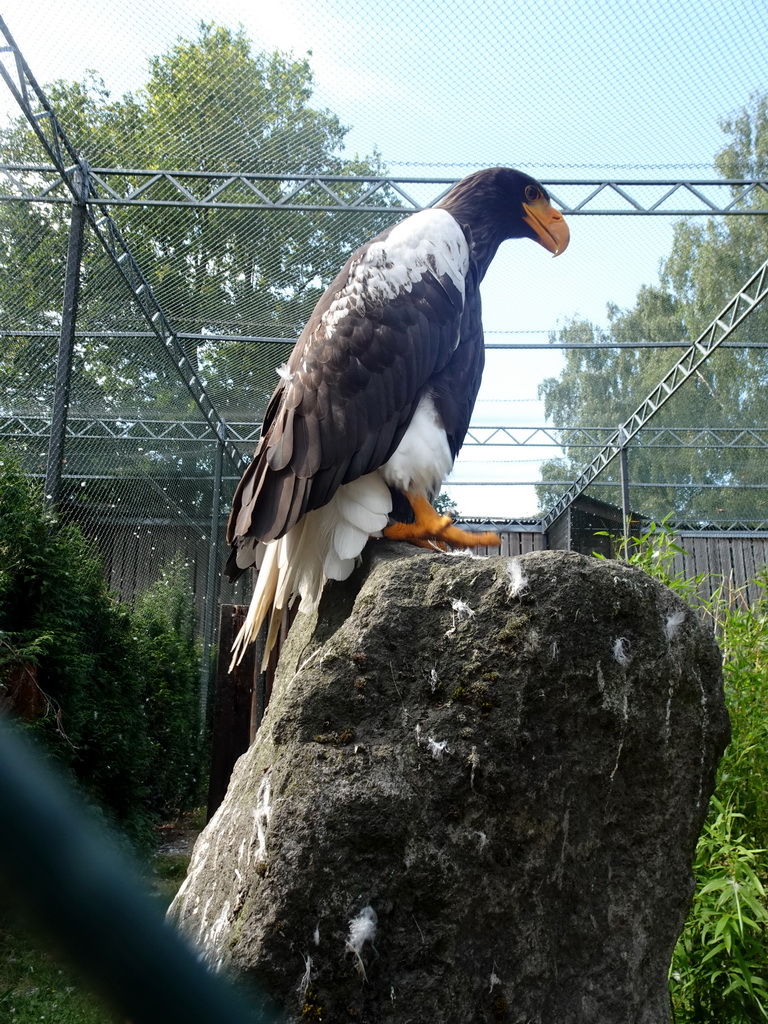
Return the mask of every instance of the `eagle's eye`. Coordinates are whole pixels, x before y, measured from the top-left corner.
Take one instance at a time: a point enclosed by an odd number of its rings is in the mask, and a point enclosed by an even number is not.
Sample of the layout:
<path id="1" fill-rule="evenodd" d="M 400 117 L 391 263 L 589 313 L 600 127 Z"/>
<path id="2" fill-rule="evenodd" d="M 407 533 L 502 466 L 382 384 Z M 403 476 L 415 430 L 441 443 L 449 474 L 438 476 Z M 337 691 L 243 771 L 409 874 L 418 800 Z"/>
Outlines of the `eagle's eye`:
<path id="1" fill-rule="evenodd" d="M 527 202 L 535 202 L 540 196 L 539 190 L 536 186 L 532 185 L 528 185 L 525 189 L 525 198 Z"/>

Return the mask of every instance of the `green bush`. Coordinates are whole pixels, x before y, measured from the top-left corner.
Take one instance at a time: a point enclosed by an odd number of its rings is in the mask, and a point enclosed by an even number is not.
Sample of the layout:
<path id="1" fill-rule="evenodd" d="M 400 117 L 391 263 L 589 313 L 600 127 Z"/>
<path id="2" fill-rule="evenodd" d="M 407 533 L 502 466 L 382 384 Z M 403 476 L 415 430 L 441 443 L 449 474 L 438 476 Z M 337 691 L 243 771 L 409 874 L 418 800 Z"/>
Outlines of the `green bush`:
<path id="1" fill-rule="evenodd" d="M 99 554 L 75 525 L 61 526 L 46 506 L 40 489 L 30 483 L 15 460 L 2 453 L 0 460 L 0 695 L 22 671 L 33 681 L 37 710 L 26 716 L 26 727 L 34 732 L 46 751 L 68 769 L 90 798 L 136 842 L 149 841 L 154 813 L 183 802 L 199 790 L 199 735 L 197 705 L 189 698 L 190 688 L 196 693 L 200 670 L 194 639 L 191 597 L 178 568 L 163 576 L 154 590 L 139 598 L 135 612 L 108 591 Z"/>
<path id="2" fill-rule="evenodd" d="M 765 595 L 765 575 L 755 581 L 762 589 L 760 601 L 751 607 L 737 598 L 730 606 L 716 613 L 720 626 L 720 641 L 724 657 L 723 664 L 726 696 L 733 732 L 733 740 L 721 762 L 718 791 L 722 799 L 730 801 L 738 812 L 743 814 L 757 846 L 768 848 L 768 602 Z"/>
<path id="3" fill-rule="evenodd" d="M 766 929 L 768 925 L 768 909 L 765 890 L 760 877 L 762 849 L 753 848 L 751 837 L 744 830 L 745 816 L 713 797 L 710 812 L 697 848 L 693 870 L 698 884 L 691 911 L 674 953 L 670 978 L 675 1020 L 692 1024 L 745 1024 L 768 1019 L 768 990 L 764 976 L 766 964 Z"/>
<path id="4" fill-rule="evenodd" d="M 696 851 L 693 869 L 697 884 L 691 911 L 674 952 L 670 975 L 671 1000 L 675 1024 L 747 1024 L 768 1020 L 768 899 L 766 895 L 768 828 L 768 603 L 765 598 L 750 607 L 741 593 L 725 596 L 717 589 L 711 599 L 701 595 L 704 576 L 689 578 L 674 570 L 673 560 L 680 551 L 667 524 L 652 524 L 640 540 L 632 543 L 629 561 L 666 583 L 713 623 L 717 631 L 723 657 L 725 695 L 732 726 L 732 738 L 719 767 L 716 791 Z M 755 581 L 765 589 L 765 576 Z"/>
<path id="5" fill-rule="evenodd" d="M 152 749 L 150 775 L 150 799 L 153 809 L 162 813 L 190 807 L 198 801 L 201 795 L 203 745 L 201 741 L 200 694 L 201 648 L 196 636 L 195 616 L 189 589 L 188 568 L 178 556 L 163 569 L 157 582 L 138 597 L 133 618 L 144 693 L 144 710 Z"/>

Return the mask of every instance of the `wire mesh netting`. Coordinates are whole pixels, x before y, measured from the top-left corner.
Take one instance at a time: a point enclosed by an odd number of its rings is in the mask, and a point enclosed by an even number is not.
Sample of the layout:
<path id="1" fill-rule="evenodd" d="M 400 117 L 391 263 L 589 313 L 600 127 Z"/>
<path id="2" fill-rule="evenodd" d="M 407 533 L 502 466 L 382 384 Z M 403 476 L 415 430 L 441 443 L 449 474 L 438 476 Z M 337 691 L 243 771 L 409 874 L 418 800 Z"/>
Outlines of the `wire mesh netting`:
<path id="1" fill-rule="evenodd" d="M 659 521 L 672 513 L 675 520 L 691 524 L 761 529 L 768 518 L 767 490 L 764 483 L 767 402 L 764 384 L 768 370 L 768 350 L 765 343 L 768 309 L 762 306 L 732 332 L 730 346 L 725 341 L 657 410 L 627 446 L 628 479 L 633 509 L 644 517 Z M 613 375 L 617 387 L 605 389 L 606 373 L 600 368 L 593 374 L 599 391 L 589 401 L 595 411 L 590 430 L 570 431 L 576 444 L 564 446 L 565 457 L 551 461 L 544 475 L 561 475 L 561 486 L 578 473 L 585 460 L 582 445 L 604 444 L 618 425 L 630 420 L 642 398 L 651 391 L 653 384 L 673 367 L 678 354 L 660 356 L 658 352 L 639 349 L 614 355 L 611 362 L 623 359 L 630 364 Z M 620 463 L 616 458 L 591 485 L 592 494 L 621 507 Z M 559 498 L 559 486 L 551 483 L 540 488 L 544 502 Z M 585 364 L 604 356 L 599 352 L 575 355 Z M 586 376 L 592 371 L 583 365 L 579 371 Z M 552 382 L 553 392 L 563 382 Z"/>
<path id="2" fill-rule="evenodd" d="M 59 507 L 100 541 L 113 585 L 127 597 L 153 580 L 163 560 L 180 550 L 193 568 L 201 618 L 214 616 L 224 519 L 236 479 L 253 448 L 275 377 L 320 295 L 354 248 L 400 217 L 437 200 L 457 177 L 476 167 L 514 163 L 542 179 L 571 224 L 571 249 L 554 263 L 523 241 L 503 246 L 483 285 L 487 370 L 467 441 L 445 490 L 465 516 L 484 519 L 542 519 L 638 408 L 646 410 L 626 446 L 630 501 L 636 513 L 708 527 L 762 527 L 766 520 L 766 309 L 757 308 L 650 410 L 646 397 L 768 255 L 768 114 L 764 70 L 768 31 L 759 2 L 627 6 L 604 0 L 575 8 L 561 0 L 541 4 L 394 2 L 361 8 L 342 0 L 320 5 L 294 0 L 257 16 L 244 3 L 155 5 L 151 0 L 49 5 L 13 1 L 5 9 L 0 242 L 5 273 L 0 284 L 2 442 L 42 481 L 46 480 L 73 199 L 82 195 L 75 172 L 85 176 L 85 228 Z M 584 486 L 587 497 L 621 506 L 618 457 Z M 242 589 L 220 591 L 225 599 L 242 599 Z"/>

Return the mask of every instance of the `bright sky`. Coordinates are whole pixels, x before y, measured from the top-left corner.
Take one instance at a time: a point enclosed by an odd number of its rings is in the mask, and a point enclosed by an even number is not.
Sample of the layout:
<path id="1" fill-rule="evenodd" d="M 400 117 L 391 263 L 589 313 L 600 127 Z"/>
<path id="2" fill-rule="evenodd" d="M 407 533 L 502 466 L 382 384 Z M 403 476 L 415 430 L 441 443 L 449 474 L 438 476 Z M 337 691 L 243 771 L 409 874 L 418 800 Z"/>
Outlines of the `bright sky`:
<path id="1" fill-rule="evenodd" d="M 712 159 L 725 140 L 717 121 L 745 104 L 751 92 L 767 88 L 768 19 L 764 0 L 581 0 L 384 0 L 363 5 L 357 0 L 282 0 L 274 4 L 229 0 L 6 0 L 1 13 L 39 82 L 80 77 L 85 69 L 96 69 L 115 95 L 139 88 L 145 79 L 147 57 L 164 51 L 180 36 L 193 37 L 201 20 L 245 28 L 255 45 L 310 55 L 317 84 L 314 103 L 331 108 L 350 129 L 346 151 L 368 154 L 378 149 L 392 174 L 457 177 L 478 166 L 506 163 L 545 179 L 623 176 L 632 180 L 713 176 Z M 570 250 L 556 260 L 528 242 L 507 243 L 490 270 L 483 291 L 487 339 L 546 341 L 546 332 L 574 313 L 604 323 L 606 302 L 631 307 L 640 284 L 656 282 L 659 264 L 671 246 L 673 218 L 572 217 Z M 537 384 L 561 366 L 558 352 L 491 353 L 474 422 L 544 425 L 543 405 L 536 400 Z M 525 459 L 483 466 L 476 448 L 464 451 L 454 479 L 536 480 L 540 458 L 552 456 L 552 450 L 488 449 L 492 460 Z M 466 515 L 525 517 L 537 511 L 532 487 L 456 487 L 450 492 Z M 0 87 L 0 111 L 9 109 L 9 98 Z M 661 355 L 659 378 L 670 362 Z"/>

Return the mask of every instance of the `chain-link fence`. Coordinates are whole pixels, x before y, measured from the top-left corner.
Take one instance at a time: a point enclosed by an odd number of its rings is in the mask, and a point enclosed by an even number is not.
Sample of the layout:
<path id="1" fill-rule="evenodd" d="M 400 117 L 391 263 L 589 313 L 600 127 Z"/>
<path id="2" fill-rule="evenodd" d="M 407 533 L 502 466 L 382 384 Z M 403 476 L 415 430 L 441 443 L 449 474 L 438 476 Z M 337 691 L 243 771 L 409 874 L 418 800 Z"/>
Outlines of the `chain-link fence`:
<path id="1" fill-rule="evenodd" d="M 390 174 L 383 154 L 345 156 L 346 128 L 331 109 L 323 58 L 327 37 L 318 37 L 320 84 L 313 77 L 312 58 L 262 46 L 241 28 L 194 24 L 175 12 L 178 36 L 158 40 L 140 81 L 117 100 L 95 73 L 39 82 L 6 25 L 2 84 L 11 116 L 2 132 L 0 230 L 4 274 L 0 283 L 0 441 L 45 487 L 65 521 L 76 520 L 103 550 L 111 583 L 127 600 L 154 580 L 162 564 L 178 553 L 190 564 L 202 635 L 214 643 L 218 603 L 245 601 L 247 580 L 232 588 L 221 580 L 223 528 L 233 488 L 253 448 L 275 376 L 320 294 L 353 248 L 399 217 L 435 201 L 469 165 L 461 145 L 430 134 L 434 154 L 451 151 L 447 172 L 427 175 L 415 155 L 401 176 Z M 768 240 L 768 191 L 761 139 L 768 135 L 765 98 L 745 96 L 741 119 L 734 115 L 715 166 L 697 165 L 697 179 L 680 173 L 693 138 L 681 135 L 678 165 L 588 165 L 593 173 L 573 178 L 570 153 L 554 176 L 538 173 L 571 223 L 573 243 L 564 258 L 548 264 L 512 242 L 501 250 L 484 284 L 487 368 L 470 433 L 446 490 L 466 518 L 550 523 L 579 494 L 641 515 L 714 530 L 762 530 L 768 518 L 764 274 L 718 327 L 718 317 L 765 259 Z M 511 162 L 505 147 L 489 148 L 496 108 L 488 105 L 490 123 L 462 121 L 486 164 Z M 125 16 L 147 15 L 147 33 L 159 24 L 149 0 L 125 3 Z M 419 74 L 413 54 L 402 53 L 401 82 Z M 744 48 L 742 70 L 755 68 L 762 50 Z M 115 48 L 103 73 L 125 63 Z M 649 284 L 661 258 L 666 262 L 659 284 Z M 393 99 L 391 121 L 408 120 Z M 488 3 L 484 13 L 503 18 L 501 7 Z M 53 48 L 52 65 L 67 70 Z M 499 41 L 487 42 L 500 62 Z"/>

